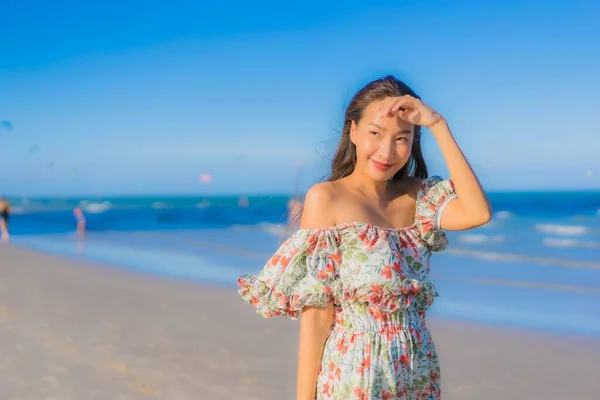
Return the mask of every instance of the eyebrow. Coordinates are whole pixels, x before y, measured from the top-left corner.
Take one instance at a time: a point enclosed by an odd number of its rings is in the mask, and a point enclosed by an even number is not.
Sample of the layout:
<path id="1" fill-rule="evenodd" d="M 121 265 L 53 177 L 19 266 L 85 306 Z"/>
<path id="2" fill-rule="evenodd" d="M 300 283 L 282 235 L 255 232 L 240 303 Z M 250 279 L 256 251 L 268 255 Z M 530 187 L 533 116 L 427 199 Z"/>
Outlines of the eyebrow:
<path id="1" fill-rule="evenodd" d="M 369 124 L 379 129 L 384 131 L 388 130 L 386 128 L 382 126 L 375 123 L 371 123 Z M 405 129 L 398 133 L 405 134 L 412 134 L 413 132 L 409 129 Z"/>

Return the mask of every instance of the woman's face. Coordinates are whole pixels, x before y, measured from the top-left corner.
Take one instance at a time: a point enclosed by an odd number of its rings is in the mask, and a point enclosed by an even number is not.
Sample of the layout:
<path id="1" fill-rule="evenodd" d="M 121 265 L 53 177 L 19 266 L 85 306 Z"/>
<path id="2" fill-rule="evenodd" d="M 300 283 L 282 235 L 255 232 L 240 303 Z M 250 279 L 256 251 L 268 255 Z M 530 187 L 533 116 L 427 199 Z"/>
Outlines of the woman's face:
<path id="1" fill-rule="evenodd" d="M 357 123 L 352 122 L 350 134 L 351 141 L 356 147 L 357 164 L 355 170 L 376 181 L 386 181 L 393 177 L 408 161 L 410 157 L 413 140 L 414 126 L 395 116 L 381 115 L 379 108 L 381 101 L 375 101 L 364 109 L 362 117 Z"/>

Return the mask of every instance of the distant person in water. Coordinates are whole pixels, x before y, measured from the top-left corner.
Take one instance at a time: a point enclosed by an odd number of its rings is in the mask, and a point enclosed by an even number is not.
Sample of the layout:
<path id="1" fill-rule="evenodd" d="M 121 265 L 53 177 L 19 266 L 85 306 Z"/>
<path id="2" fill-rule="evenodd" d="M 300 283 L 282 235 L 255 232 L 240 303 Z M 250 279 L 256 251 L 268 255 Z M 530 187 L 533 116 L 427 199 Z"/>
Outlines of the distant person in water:
<path id="1" fill-rule="evenodd" d="M 10 204 L 6 198 L 3 196 L 0 200 L 0 229 L 1 237 L 2 241 L 6 242 L 9 238 L 8 227 L 8 221 L 12 211 Z"/>
<path id="2" fill-rule="evenodd" d="M 77 234 L 79 237 L 83 237 L 85 233 L 86 227 L 86 220 L 82 209 L 78 207 L 74 209 L 73 213 L 76 221 L 77 227 Z"/>

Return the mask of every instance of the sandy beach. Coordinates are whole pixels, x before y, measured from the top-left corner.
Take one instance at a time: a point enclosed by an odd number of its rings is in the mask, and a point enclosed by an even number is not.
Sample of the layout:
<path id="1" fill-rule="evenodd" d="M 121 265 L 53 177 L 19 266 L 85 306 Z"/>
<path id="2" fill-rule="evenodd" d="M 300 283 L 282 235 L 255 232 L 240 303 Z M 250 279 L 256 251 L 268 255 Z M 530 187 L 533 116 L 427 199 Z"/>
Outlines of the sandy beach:
<path id="1" fill-rule="evenodd" d="M 0 398 L 9 400 L 162 399 L 175 400 L 194 399 L 294 399 L 297 332 L 298 322 L 280 318 L 265 320 L 239 298 L 233 288 L 224 288 L 136 273 L 114 267 L 47 255 L 4 244 L 0 249 L 0 339 L 3 345 L 0 351 Z M 557 333 L 545 333 L 433 319 L 429 323 L 441 358 L 443 399 L 499 399 L 597 399 L 600 392 L 600 339 Z"/>

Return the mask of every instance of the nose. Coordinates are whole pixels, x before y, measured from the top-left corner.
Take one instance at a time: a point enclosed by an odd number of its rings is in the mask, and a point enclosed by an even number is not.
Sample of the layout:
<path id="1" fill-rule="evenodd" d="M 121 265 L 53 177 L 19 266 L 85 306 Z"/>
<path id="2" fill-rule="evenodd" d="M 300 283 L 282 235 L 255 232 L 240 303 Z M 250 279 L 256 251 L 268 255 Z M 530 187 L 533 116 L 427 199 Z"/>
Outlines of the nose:
<path id="1" fill-rule="evenodd" d="M 396 142 L 393 138 L 391 139 L 382 140 L 379 147 L 378 152 L 379 160 L 389 164 L 394 163 L 395 159 L 395 150 Z"/>

